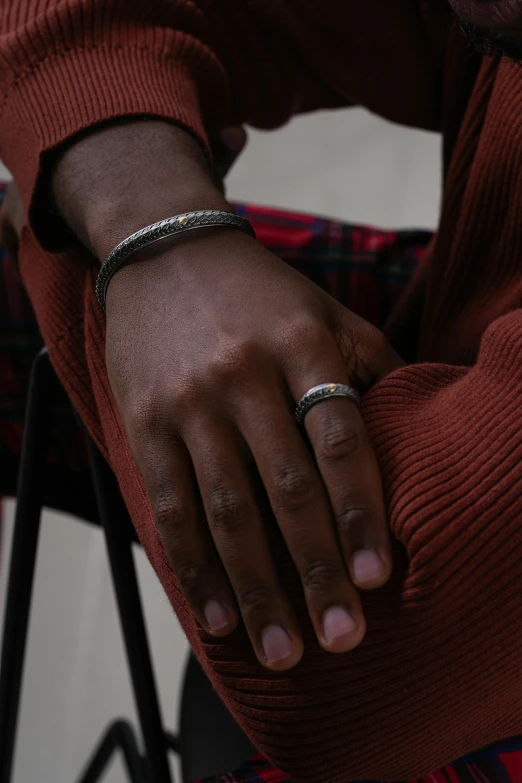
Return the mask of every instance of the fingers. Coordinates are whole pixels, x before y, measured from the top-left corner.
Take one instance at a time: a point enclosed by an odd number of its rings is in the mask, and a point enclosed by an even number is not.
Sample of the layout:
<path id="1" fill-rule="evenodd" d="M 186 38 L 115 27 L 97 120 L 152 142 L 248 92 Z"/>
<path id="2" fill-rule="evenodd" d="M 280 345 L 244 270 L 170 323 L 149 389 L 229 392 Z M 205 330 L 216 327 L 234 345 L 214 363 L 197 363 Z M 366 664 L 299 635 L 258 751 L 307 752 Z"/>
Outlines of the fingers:
<path id="1" fill-rule="evenodd" d="M 142 444 L 139 462 L 153 505 L 158 531 L 181 588 L 198 621 L 211 633 L 224 636 L 234 630 L 241 615 L 259 663 L 275 671 L 293 668 L 303 655 L 302 636 L 294 612 L 280 586 L 266 535 L 265 522 L 258 507 L 247 453 L 255 461 L 280 529 L 301 578 L 308 611 L 319 643 L 328 652 L 339 653 L 354 649 L 365 636 L 366 624 L 357 588 L 370 589 L 383 585 L 391 574 L 391 552 L 379 470 L 359 410 L 349 399 L 328 398 L 310 409 L 305 418 L 306 434 L 296 425 L 292 405 L 279 381 L 250 386 L 232 411 L 234 422 L 221 412 L 212 419 L 201 417 L 183 426 L 183 443 L 174 437 L 152 445 L 150 426 Z M 289 384 L 296 400 L 322 379 L 349 383 L 338 346 L 333 341 L 313 363 L 314 371 L 306 370 Z"/>
<path id="2" fill-rule="evenodd" d="M 229 431 L 227 425 L 206 421 L 185 435 L 192 458 L 214 544 L 234 591 L 241 615 L 258 659 L 262 665 L 275 670 L 286 670 L 296 665 L 303 653 L 303 642 L 298 624 L 287 597 L 281 590 L 272 556 L 267 542 L 264 524 L 254 499 L 254 492 L 245 467 L 245 461 L 238 443 L 237 433 Z"/>
<path id="3" fill-rule="evenodd" d="M 233 593 L 213 543 L 198 493 L 190 457 L 184 445 L 176 438 L 165 438 L 161 444 L 151 441 L 150 437 L 143 440 L 136 452 L 136 458 L 144 479 L 153 509 L 158 532 L 169 561 L 188 604 L 201 625 L 212 634 L 223 636 L 232 632 L 237 625 L 239 618 Z"/>
<path id="4" fill-rule="evenodd" d="M 194 403 L 179 423 L 179 438 L 165 433 L 173 429 L 173 419 L 164 416 L 171 404 L 158 408 L 161 421 L 145 415 L 132 429 L 133 449 L 149 492 L 159 532 L 170 563 L 190 607 L 203 627 L 217 635 L 228 635 L 242 618 L 259 663 L 273 670 L 288 670 L 297 664 L 303 655 L 303 640 L 294 611 L 280 585 L 265 529 L 266 521 L 258 507 L 250 460 L 255 462 L 280 529 L 300 576 L 308 610 L 319 643 L 325 650 L 336 653 L 351 650 L 364 639 L 366 625 L 357 588 L 370 589 L 382 586 L 391 574 L 392 564 L 389 535 L 378 466 L 360 412 L 350 399 L 329 398 L 312 407 L 305 416 L 305 430 L 298 427 L 294 417 L 295 404 L 311 387 L 323 382 L 350 383 L 340 347 L 332 334 L 322 332 L 319 339 L 286 368 L 287 389 L 279 373 L 248 374 L 240 380 L 241 392 L 214 406 L 212 416 Z"/>
<path id="5" fill-rule="evenodd" d="M 319 642 L 324 649 L 330 652 L 344 652 L 352 649 L 361 642 L 365 634 L 366 626 L 358 592 L 351 582 L 341 552 L 326 488 L 308 447 L 297 427 L 282 389 L 274 386 L 268 394 L 260 389 L 252 405 L 253 395 L 245 401 L 238 424 L 251 449 L 279 525 L 300 576 L 309 613 Z"/>
<path id="6" fill-rule="evenodd" d="M 382 586 L 391 576 L 392 565 L 388 527 L 385 512 L 380 475 L 376 459 L 362 419 L 354 403 L 339 397 L 324 401 L 309 412 L 305 424 L 316 458 L 319 469 L 328 488 L 344 557 L 354 583 L 361 589 L 370 589 Z"/>
<path id="7" fill-rule="evenodd" d="M 373 449 L 357 406 L 348 398 L 330 397 L 316 404 L 306 414 L 304 424 L 319 470 L 328 492 L 345 562 L 354 584 L 361 589 L 372 589 L 384 585 L 391 575 L 392 563 L 390 540 L 379 469 Z M 301 374 L 288 379 L 293 396 L 298 400 L 312 387 L 323 382 L 336 382 L 350 384 L 339 349 L 332 339 L 332 345 L 324 344 L 321 359 L 317 356 Z"/>

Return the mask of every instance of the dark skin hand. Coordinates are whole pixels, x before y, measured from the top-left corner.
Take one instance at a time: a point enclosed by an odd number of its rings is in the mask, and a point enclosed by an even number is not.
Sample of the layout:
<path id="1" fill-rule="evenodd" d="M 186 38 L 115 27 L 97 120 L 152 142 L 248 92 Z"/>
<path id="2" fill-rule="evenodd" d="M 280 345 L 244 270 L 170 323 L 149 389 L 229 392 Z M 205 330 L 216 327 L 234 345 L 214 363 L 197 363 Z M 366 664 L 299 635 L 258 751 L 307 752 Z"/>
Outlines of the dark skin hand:
<path id="1" fill-rule="evenodd" d="M 185 597 L 200 624 L 215 636 L 227 636 L 242 619 L 260 664 L 275 671 L 295 667 L 303 653 L 302 635 L 291 604 L 278 583 L 277 572 L 265 535 L 263 517 L 255 499 L 255 481 L 262 481 L 278 524 L 301 577 L 309 614 L 322 647 L 333 654 L 353 649 L 364 639 L 366 627 L 358 590 L 385 585 L 391 574 L 390 539 L 376 458 L 359 411 L 349 399 L 331 398 L 313 407 L 305 418 L 306 438 L 294 420 L 295 402 L 312 386 L 327 381 L 348 383 L 363 392 L 379 379 L 403 364 L 379 330 L 355 315 L 244 233 L 228 228 L 200 230 L 161 241 L 135 255 L 113 277 L 107 292 L 106 359 L 110 383 L 135 460 L 143 476 L 162 542 Z M 70 227 L 101 261 L 120 240 L 149 223 L 193 209 L 232 209 L 211 180 L 200 146 L 186 132 L 161 121 L 147 120 L 110 126 L 74 143 L 60 158 L 53 181 L 56 204 Z M 378 553 L 377 567 L 372 566 L 371 553 Z"/>

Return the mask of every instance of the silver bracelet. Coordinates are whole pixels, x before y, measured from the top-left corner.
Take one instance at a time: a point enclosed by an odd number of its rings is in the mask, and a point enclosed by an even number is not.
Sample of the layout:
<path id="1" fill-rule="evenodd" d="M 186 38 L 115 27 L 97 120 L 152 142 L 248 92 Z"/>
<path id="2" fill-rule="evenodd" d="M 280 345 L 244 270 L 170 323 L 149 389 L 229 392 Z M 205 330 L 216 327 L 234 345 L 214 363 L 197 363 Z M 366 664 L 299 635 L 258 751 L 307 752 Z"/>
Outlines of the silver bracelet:
<path id="1" fill-rule="evenodd" d="M 134 233 L 117 245 L 109 254 L 103 263 L 97 277 L 96 286 L 96 297 L 101 307 L 106 310 L 106 293 L 108 284 L 113 275 L 132 254 L 157 241 L 166 237 L 195 229 L 216 226 L 224 226 L 238 229 L 255 238 L 255 231 L 247 220 L 233 213 L 215 210 L 203 210 L 190 212 L 174 216 L 148 226 Z"/>

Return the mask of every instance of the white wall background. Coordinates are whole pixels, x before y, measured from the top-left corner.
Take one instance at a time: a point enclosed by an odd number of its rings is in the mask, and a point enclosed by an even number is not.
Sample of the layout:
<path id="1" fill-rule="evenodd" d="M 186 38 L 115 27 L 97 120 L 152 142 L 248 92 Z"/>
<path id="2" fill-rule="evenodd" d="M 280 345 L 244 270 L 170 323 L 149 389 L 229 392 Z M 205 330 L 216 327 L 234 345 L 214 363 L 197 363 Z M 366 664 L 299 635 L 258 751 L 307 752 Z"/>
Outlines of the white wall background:
<path id="1" fill-rule="evenodd" d="M 18 737 L 14 783 L 69 783 L 74 780 L 103 726 L 117 715 L 135 717 L 127 670 L 101 533 L 62 515 L 46 512 L 43 520 Z M 399 128 L 357 109 L 302 117 L 276 133 L 251 132 L 249 146 L 229 178 L 229 197 L 389 227 L 412 227 L 435 228 L 440 194 L 440 140 L 436 135 Z M 176 728 L 178 686 L 188 648 L 169 606 L 141 549 L 136 554 L 166 725 Z M 6 502 L 0 574 L 0 606 L 3 602 L 12 527 L 14 501 Z M 107 783 L 123 783 L 125 776 L 118 760 L 106 778 Z"/>

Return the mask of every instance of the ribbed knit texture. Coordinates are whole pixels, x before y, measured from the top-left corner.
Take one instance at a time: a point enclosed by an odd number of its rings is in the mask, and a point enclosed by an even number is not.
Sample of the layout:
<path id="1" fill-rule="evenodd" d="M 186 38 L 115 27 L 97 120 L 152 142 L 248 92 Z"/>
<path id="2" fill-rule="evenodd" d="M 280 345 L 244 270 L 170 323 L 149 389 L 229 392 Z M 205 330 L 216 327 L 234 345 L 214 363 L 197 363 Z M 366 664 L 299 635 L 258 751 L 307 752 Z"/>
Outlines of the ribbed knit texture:
<path id="1" fill-rule="evenodd" d="M 282 582 L 296 607 L 307 645 L 303 661 L 292 671 L 276 675 L 259 667 L 243 629 L 220 641 L 203 634 L 188 611 L 160 545 L 144 485 L 129 448 L 108 382 L 104 358 L 105 321 L 94 295 L 95 272 L 85 255 L 45 253 L 30 227 L 24 230 L 20 257 L 22 273 L 58 374 L 101 449 L 113 466 L 138 533 L 192 645 L 215 686 L 243 728 L 274 764 L 304 783 L 342 783 L 362 779 L 407 779 L 425 774 L 475 749 L 522 731 L 522 424 L 522 313 L 518 310 L 522 276 L 522 82 L 519 69 L 486 61 L 480 67 L 451 23 L 445 0 L 367 0 L 360 2 L 301 0 L 60 0 L 0 0 L 2 35 L 0 134 L 1 153 L 20 184 L 29 205 L 43 154 L 69 136 L 104 119 L 129 114 L 158 114 L 188 127 L 205 142 L 204 129 L 234 119 L 272 127 L 299 110 L 359 102 L 393 119 L 444 131 L 445 193 L 439 234 L 424 265 L 389 326 L 394 342 L 423 362 L 390 374 L 367 395 L 362 409 L 376 448 L 386 488 L 396 567 L 391 582 L 379 591 L 361 594 L 369 629 L 362 645 L 350 653 L 332 656 L 319 649 L 306 613 L 298 579 L 268 511 L 265 519 L 279 563 Z"/>

